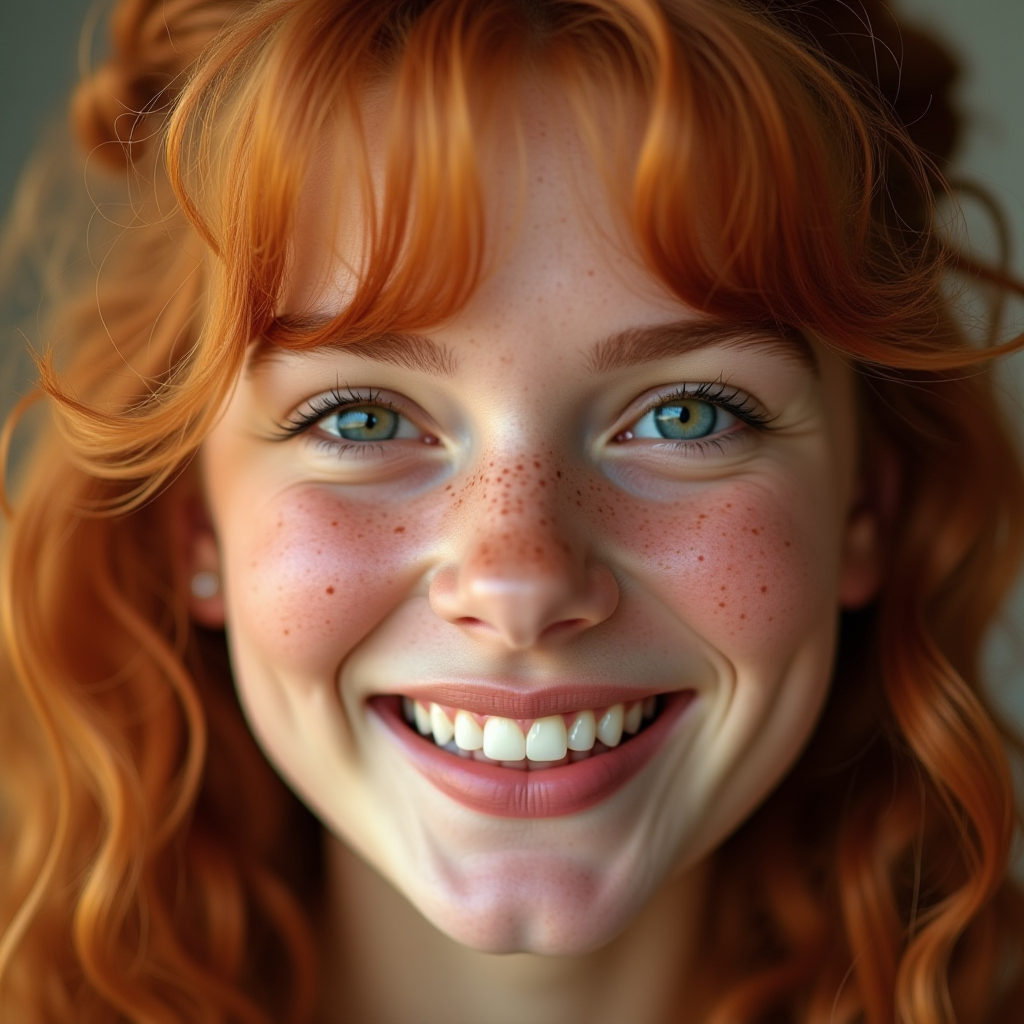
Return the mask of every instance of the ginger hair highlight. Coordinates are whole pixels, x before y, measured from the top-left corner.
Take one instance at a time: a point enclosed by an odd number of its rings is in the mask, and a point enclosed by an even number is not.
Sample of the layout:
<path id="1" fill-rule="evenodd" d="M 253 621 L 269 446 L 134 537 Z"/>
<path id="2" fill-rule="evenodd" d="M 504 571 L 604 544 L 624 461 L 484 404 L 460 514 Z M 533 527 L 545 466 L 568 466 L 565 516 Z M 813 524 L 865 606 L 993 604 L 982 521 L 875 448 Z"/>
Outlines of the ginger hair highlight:
<path id="1" fill-rule="evenodd" d="M 1006 750 L 1012 738 L 984 697 L 979 661 L 982 641 L 1016 575 L 1024 542 L 1024 476 L 989 368 L 993 356 L 1021 347 L 976 342 L 949 298 L 949 281 L 981 281 L 998 292 L 1024 294 L 1018 282 L 959 251 L 935 225 L 942 175 L 898 125 L 878 93 L 815 42 L 814 8 L 705 0 L 121 0 L 113 16 L 113 55 L 75 94 L 73 118 L 85 151 L 125 180 L 127 211 L 87 289 L 58 308 L 36 365 L 49 417 L 33 450 L 6 529 L 0 611 L 0 858 L 0 1016 L 32 1024 L 80 1019 L 150 1023 L 308 1021 L 314 1010 L 315 962 L 309 901 L 316 833 L 256 749 L 234 701 L 222 638 L 190 625 L 175 558 L 176 522 L 196 494 L 190 463 L 258 337 L 288 348 L 431 327 L 460 309 L 488 272 L 485 115 L 502 104 L 514 127 L 516 85 L 539 81 L 570 105 L 640 259 L 678 298 L 710 319 L 813 333 L 860 369 L 864 478 L 892 508 L 887 580 L 875 605 L 845 617 L 834 689 L 813 742 L 781 786 L 717 853 L 703 977 L 714 1023 L 917 1024 L 1015 1021 L 1024 1005 L 1024 899 L 1007 872 L 1018 820 Z M 339 140 L 337 158 L 360 196 L 363 255 L 351 303 L 328 325 L 281 308 L 299 194 L 326 138 Z M 383 100 L 383 177 L 375 177 L 364 114 L 368 95 Z M 291 856 L 280 840 L 299 821 L 307 850 Z M 634 137 L 636 109 L 644 112 L 635 161 L 616 143 Z"/>

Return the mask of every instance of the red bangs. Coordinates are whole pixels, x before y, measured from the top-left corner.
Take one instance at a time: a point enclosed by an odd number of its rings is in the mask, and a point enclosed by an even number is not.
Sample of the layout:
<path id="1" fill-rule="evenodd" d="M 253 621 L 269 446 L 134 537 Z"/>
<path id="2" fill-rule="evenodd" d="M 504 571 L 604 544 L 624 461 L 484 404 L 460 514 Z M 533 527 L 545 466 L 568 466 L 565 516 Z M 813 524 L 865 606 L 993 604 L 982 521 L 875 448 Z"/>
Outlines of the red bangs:
<path id="1" fill-rule="evenodd" d="M 253 18 L 194 80 L 171 124 L 171 165 L 183 203 L 220 256 L 229 332 L 240 342 L 269 330 L 281 345 L 312 347 L 326 340 L 425 327 L 449 317 L 467 301 L 485 273 L 487 231 L 480 150 L 492 133 L 516 133 L 515 88 L 524 80 L 544 82 L 568 102 L 648 267 L 686 304 L 714 318 L 808 329 L 861 360 L 895 367 L 960 365 L 978 358 L 957 335 L 942 337 L 933 320 L 941 279 L 951 263 L 924 232 L 916 246 L 905 230 L 889 234 L 876 181 L 885 162 L 904 161 L 917 181 L 922 209 L 932 206 L 926 166 L 899 132 L 869 110 L 796 41 L 744 10 L 679 2 L 665 12 L 641 2 L 565 5 L 545 16 L 512 0 L 484 5 L 444 0 L 403 19 L 403 5 L 296 0 Z M 363 256 L 357 285 L 348 306 L 331 324 L 310 332 L 299 317 L 275 321 L 285 283 L 295 212 L 306 175 L 326 137 L 334 136 L 362 196 Z M 371 89 L 388 94 L 383 175 L 373 179 L 362 106 Z M 187 153 L 211 153 L 214 133 L 223 140 L 213 204 L 192 198 L 210 190 L 189 178 Z"/>

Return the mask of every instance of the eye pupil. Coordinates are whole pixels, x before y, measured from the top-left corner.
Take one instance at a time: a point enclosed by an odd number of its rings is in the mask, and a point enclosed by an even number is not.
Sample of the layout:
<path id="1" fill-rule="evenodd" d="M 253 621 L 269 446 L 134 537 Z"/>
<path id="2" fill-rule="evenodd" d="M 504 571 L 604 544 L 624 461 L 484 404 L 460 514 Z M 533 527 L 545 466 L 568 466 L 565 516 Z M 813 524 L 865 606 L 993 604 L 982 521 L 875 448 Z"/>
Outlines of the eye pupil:
<path id="1" fill-rule="evenodd" d="M 697 439 L 711 434 L 715 428 L 717 408 L 710 403 L 699 400 L 685 400 L 670 403 L 655 409 L 654 421 L 659 434 L 667 439 Z"/>

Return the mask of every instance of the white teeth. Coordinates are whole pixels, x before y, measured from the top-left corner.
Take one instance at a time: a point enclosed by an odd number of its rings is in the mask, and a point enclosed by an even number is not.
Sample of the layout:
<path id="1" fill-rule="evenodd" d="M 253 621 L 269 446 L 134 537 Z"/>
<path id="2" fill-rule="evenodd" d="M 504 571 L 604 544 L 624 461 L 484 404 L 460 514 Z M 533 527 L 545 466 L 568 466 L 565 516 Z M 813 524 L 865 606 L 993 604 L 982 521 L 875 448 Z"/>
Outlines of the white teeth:
<path id="1" fill-rule="evenodd" d="M 592 750 L 596 736 L 596 722 L 594 712 L 590 710 L 585 710 L 576 714 L 568 731 L 567 740 L 567 746 L 569 750 L 579 752 Z"/>
<path id="2" fill-rule="evenodd" d="M 639 729 L 642 721 L 643 705 L 639 702 L 634 702 L 628 709 L 625 714 L 623 724 L 623 728 L 626 733 L 632 735 L 636 733 Z"/>
<path id="3" fill-rule="evenodd" d="M 430 721 L 435 741 L 439 746 L 443 746 L 452 740 L 454 736 L 454 728 L 442 709 L 435 702 L 430 705 Z"/>
<path id="4" fill-rule="evenodd" d="M 424 736 L 432 736 L 437 745 L 452 752 L 514 767 L 525 767 L 525 760 L 544 763 L 539 767 L 550 768 L 553 762 L 580 760 L 582 756 L 605 751 L 620 744 L 624 735 L 635 735 L 647 721 L 657 716 L 658 696 L 651 696 L 629 704 L 619 703 L 607 708 L 599 720 L 592 709 L 576 712 L 567 729 L 565 715 L 552 715 L 532 720 L 526 735 L 516 720 L 493 716 L 485 717 L 482 727 L 476 715 L 464 710 L 454 710 L 454 724 L 440 705 L 402 697 L 402 715 Z"/>
<path id="5" fill-rule="evenodd" d="M 535 719 L 526 738 L 526 756 L 533 761 L 553 761 L 565 758 L 567 751 L 567 731 L 561 715 Z"/>
<path id="6" fill-rule="evenodd" d="M 624 721 L 624 706 L 621 702 L 609 708 L 597 724 L 597 738 L 609 747 L 616 747 L 621 739 Z"/>
<path id="7" fill-rule="evenodd" d="M 519 761 L 526 757 L 526 742 L 521 729 L 514 720 L 498 717 L 488 717 L 483 730 L 483 753 L 488 757 L 498 761 Z"/>
<path id="8" fill-rule="evenodd" d="M 473 751 L 482 750 L 484 743 L 484 735 L 483 730 L 472 715 L 464 711 L 459 711 L 456 715 L 454 727 L 454 739 L 459 748 L 466 751 Z"/>
<path id="9" fill-rule="evenodd" d="M 414 704 L 414 714 L 416 727 L 420 734 L 426 736 L 432 732 L 431 717 L 429 710 L 421 702 L 417 701 Z"/>

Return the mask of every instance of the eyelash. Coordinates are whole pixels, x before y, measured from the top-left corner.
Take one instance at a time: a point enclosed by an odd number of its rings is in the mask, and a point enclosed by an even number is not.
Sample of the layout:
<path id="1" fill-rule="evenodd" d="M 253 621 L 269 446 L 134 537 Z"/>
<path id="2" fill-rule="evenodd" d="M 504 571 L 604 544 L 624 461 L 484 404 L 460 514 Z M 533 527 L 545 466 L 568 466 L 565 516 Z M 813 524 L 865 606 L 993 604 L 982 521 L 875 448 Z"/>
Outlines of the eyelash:
<path id="1" fill-rule="evenodd" d="M 362 405 L 375 405 L 403 415 L 402 411 L 393 403 L 382 397 L 380 391 L 370 391 L 362 395 L 347 387 L 344 391 L 336 386 L 325 394 L 314 397 L 306 403 L 307 409 L 301 412 L 295 412 L 285 421 L 275 424 L 277 428 L 275 439 L 285 441 L 310 429 L 327 416 L 344 411 L 349 408 Z M 354 448 L 366 448 L 371 446 L 365 442 L 344 446 Z M 323 439 L 325 443 L 334 445 L 337 439 L 330 441 Z"/>
<path id="2" fill-rule="evenodd" d="M 636 423 L 653 410 L 676 401 L 704 401 L 726 411 L 751 428 L 761 432 L 771 430 L 774 417 L 759 411 L 753 399 L 738 389 L 729 387 L 720 381 L 701 383 L 695 386 L 687 384 L 669 392 L 657 395 L 631 420 L 631 424 Z M 660 443 L 679 447 L 709 449 L 713 447 L 721 449 L 723 438 L 672 441 L 667 439 Z"/>
<path id="3" fill-rule="evenodd" d="M 773 418 L 759 411 L 750 396 L 719 381 L 682 386 L 667 393 L 657 395 L 631 422 L 637 422 L 653 410 L 675 401 L 694 400 L 705 401 L 728 412 L 753 429 L 759 431 L 770 431 Z M 284 441 L 310 430 L 325 417 L 354 406 L 374 404 L 403 416 L 401 410 L 378 391 L 371 391 L 361 394 L 349 388 L 334 387 L 328 393 L 309 399 L 305 411 L 292 413 L 288 419 L 277 424 L 276 440 Z M 369 442 L 345 443 L 333 438 L 320 438 L 319 442 L 333 451 L 343 453 L 351 451 L 367 454 L 369 449 L 382 448 Z M 671 442 L 668 438 L 662 443 L 684 448 L 708 451 L 713 448 L 722 449 L 723 438 L 713 438 Z"/>

